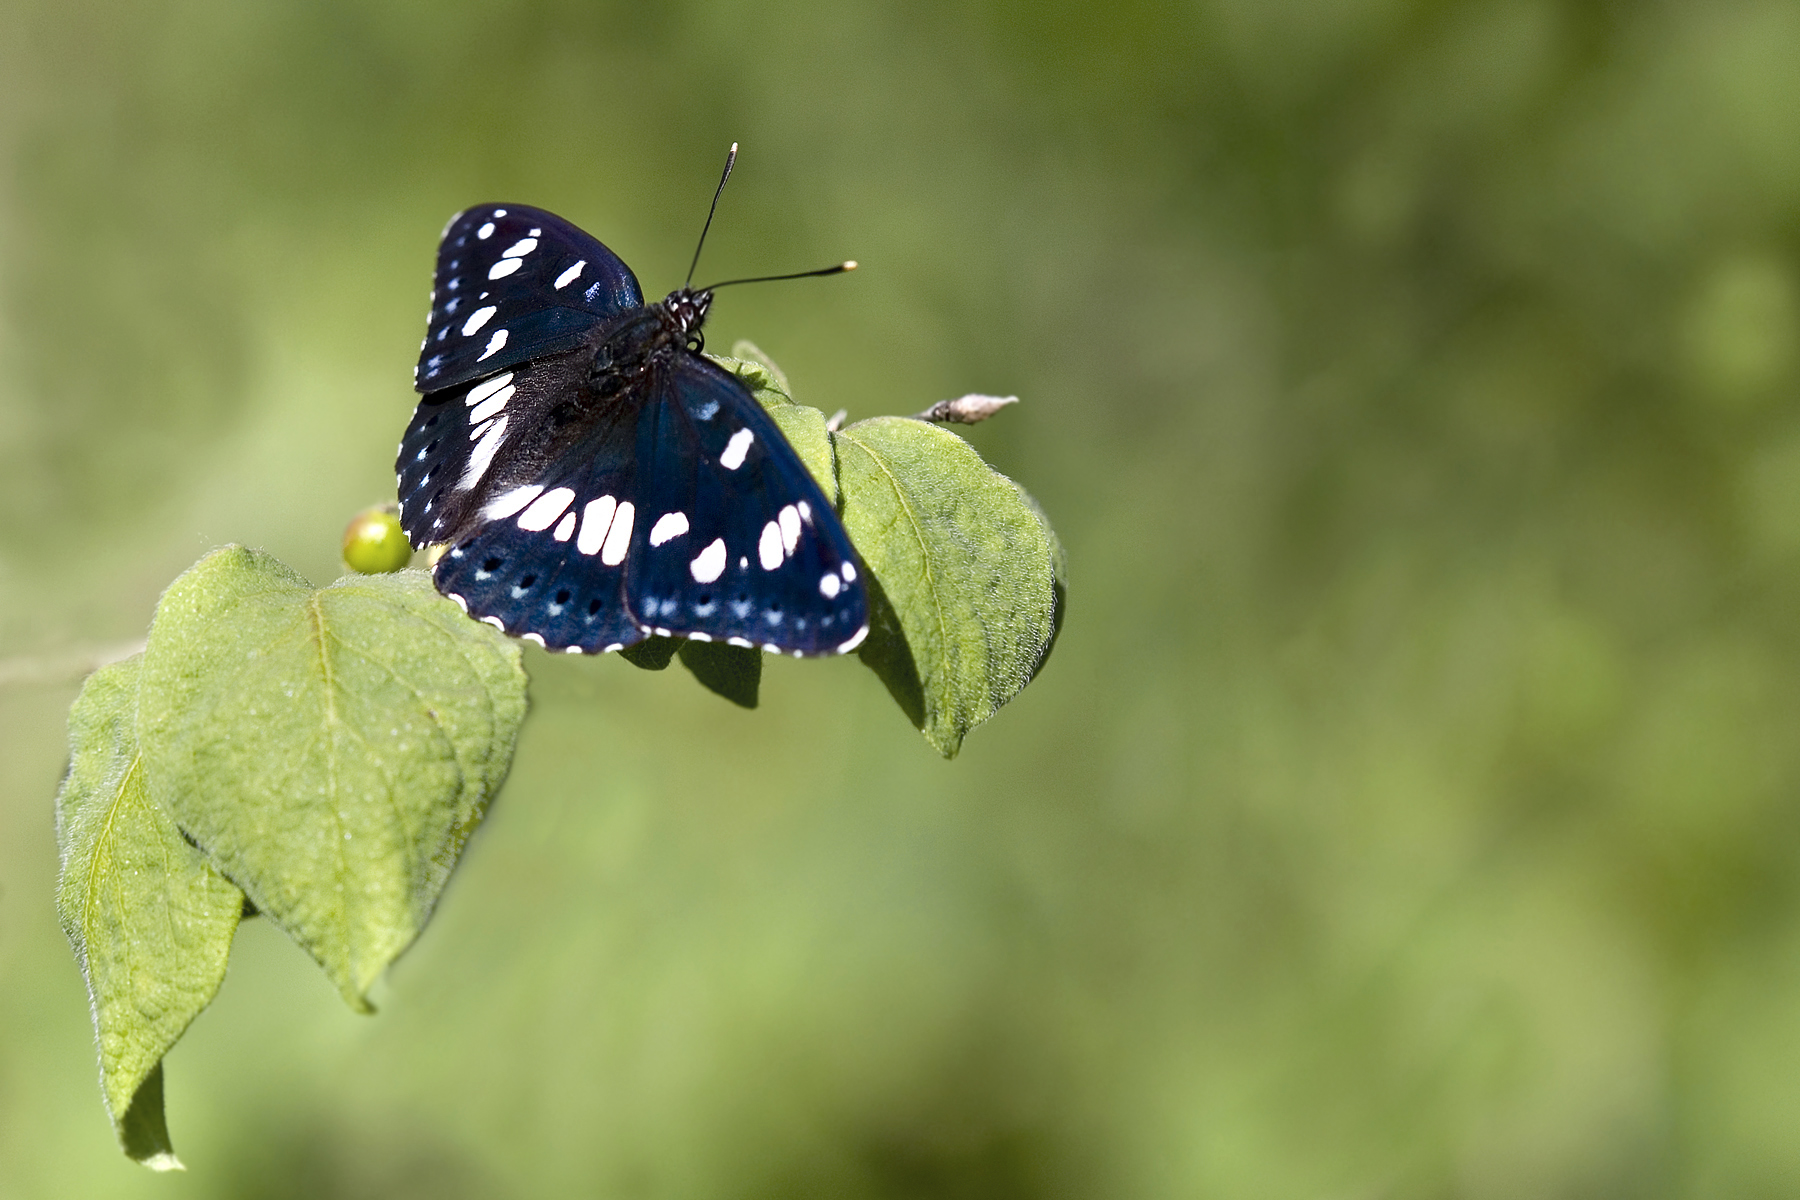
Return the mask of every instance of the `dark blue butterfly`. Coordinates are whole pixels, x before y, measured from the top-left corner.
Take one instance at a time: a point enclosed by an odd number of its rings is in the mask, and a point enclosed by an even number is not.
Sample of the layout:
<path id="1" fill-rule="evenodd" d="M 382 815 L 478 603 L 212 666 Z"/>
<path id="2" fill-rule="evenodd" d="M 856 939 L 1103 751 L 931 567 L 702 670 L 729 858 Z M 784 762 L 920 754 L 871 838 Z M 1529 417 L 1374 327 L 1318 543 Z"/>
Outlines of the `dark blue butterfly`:
<path id="1" fill-rule="evenodd" d="M 656 633 L 806 655 L 847 653 L 866 637 L 868 611 L 862 565 L 830 502 L 743 382 L 697 352 L 712 291 L 683 288 L 647 307 L 632 271 L 599 241 L 547 211 L 508 203 L 472 207 L 451 220 L 440 243 L 429 325 L 414 379 L 421 401 L 400 445 L 397 466 L 401 521 L 414 546 L 449 543 L 433 574 L 439 590 L 497 628 L 555 650 L 590 653 L 622 649 Z"/>

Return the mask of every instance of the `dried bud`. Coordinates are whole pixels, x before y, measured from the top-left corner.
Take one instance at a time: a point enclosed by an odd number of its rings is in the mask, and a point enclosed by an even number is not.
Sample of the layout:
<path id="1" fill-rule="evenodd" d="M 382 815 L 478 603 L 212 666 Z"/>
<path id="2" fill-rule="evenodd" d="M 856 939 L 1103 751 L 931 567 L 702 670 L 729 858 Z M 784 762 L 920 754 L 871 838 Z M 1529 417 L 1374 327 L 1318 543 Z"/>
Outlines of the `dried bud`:
<path id="1" fill-rule="evenodd" d="M 980 394 L 969 394 L 956 399 L 941 401 L 917 415 L 917 419 L 935 422 L 973 424 L 986 420 L 1004 407 L 1018 402 L 1018 396 L 999 397 Z"/>

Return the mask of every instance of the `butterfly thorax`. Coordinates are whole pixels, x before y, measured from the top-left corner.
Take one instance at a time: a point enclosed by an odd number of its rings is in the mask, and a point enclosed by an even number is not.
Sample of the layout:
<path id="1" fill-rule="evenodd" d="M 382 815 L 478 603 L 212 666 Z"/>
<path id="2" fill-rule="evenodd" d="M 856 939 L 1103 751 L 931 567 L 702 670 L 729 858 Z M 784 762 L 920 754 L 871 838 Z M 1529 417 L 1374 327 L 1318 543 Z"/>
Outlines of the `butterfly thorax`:
<path id="1" fill-rule="evenodd" d="M 711 299 L 711 292 L 682 289 L 670 294 L 662 303 L 649 305 L 597 330 L 587 375 L 590 392 L 606 400 L 639 384 L 645 375 L 665 366 L 674 355 L 685 350 L 698 350 L 702 343 L 700 331 Z"/>

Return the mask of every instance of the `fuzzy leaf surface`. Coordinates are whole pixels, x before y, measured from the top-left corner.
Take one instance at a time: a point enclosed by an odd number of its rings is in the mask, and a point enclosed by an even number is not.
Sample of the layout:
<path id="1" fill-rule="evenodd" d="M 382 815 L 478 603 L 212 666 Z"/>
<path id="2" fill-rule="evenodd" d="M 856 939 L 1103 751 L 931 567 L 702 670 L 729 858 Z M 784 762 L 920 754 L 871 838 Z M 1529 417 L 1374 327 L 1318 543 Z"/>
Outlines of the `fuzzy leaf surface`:
<path id="1" fill-rule="evenodd" d="M 316 959 L 352 1006 L 365 1011 L 370 984 L 420 932 L 468 837 L 506 774 L 527 701 L 519 645 L 440 598 L 423 572 L 347 577 L 317 589 L 266 553 L 230 546 L 207 556 L 172 585 L 159 604 L 142 665 L 137 725 L 149 786 L 186 832 L 264 913 Z"/>
<path id="2" fill-rule="evenodd" d="M 123 1149 L 132 1159 L 158 1170 L 180 1169 L 167 1132 L 162 1103 L 162 1059 L 221 986 L 244 895 L 183 839 L 174 819 L 150 797 L 134 728 L 141 662 L 135 658 L 101 668 L 88 678 L 69 715 L 71 767 L 57 800 L 57 830 L 61 861 L 57 898 L 59 916 L 86 980 L 99 1049 L 103 1097 Z"/>
<path id="3" fill-rule="evenodd" d="M 947 758 L 956 754 L 969 730 L 987 719 L 1030 681 L 1053 643 L 1060 616 L 1060 548 L 1036 504 L 1016 483 L 990 468 L 964 440 L 947 430 L 909 418 L 877 417 L 832 434 L 845 526 L 871 573 L 871 631 L 860 653 L 931 745 Z"/>

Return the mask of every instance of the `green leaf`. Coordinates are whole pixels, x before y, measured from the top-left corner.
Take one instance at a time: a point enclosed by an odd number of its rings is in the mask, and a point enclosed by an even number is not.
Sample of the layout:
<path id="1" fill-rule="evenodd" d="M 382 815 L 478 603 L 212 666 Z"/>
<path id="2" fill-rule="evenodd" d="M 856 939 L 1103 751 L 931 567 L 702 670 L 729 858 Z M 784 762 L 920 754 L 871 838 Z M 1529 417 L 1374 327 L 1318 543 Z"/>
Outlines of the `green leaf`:
<path id="1" fill-rule="evenodd" d="M 135 1161 L 155 1171 L 185 1170 L 185 1166 L 174 1155 L 166 1124 L 164 1101 L 164 1077 L 163 1062 L 159 1059 L 131 1098 L 129 1108 L 115 1125 L 124 1152 Z"/>
<path id="2" fill-rule="evenodd" d="M 617 652 L 622 659 L 643 670 L 658 671 L 666 669 L 677 656 L 701 684 L 729 700 L 747 708 L 756 708 L 761 672 L 761 651 L 717 643 L 701 642 L 662 636 L 653 636 Z"/>
<path id="3" fill-rule="evenodd" d="M 151 792 L 253 904 L 317 959 L 351 1005 L 366 1012 L 370 984 L 421 930 L 471 831 L 506 774 L 526 703 L 519 645 L 440 598 L 423 572 L 347 577 L 319 590 L 264 553 L 231 546 L 209 555 L 169 587 L 158 607 L 143 661 L 137 727 Z"/>
<path id="4" fill-rule="evenodd" d="M 1046 659 L 1060 629 L 1066 593 L 1064 552 L 1037 504 L 1011 480 L 991 470 L 965 441 L 946 430 L 910 418 L 875 418 L 833 434 L 820 410 L 795 403 L 785 375 L 751 342 L 739 341 L 719 363 L 749 385 L 841 514 L 852 539 L 870 570 L 871 629 L 859 655 L 883 680 L 899 706 L 939 752 L 952 758 L 969 730 L 989 717 L 1033 678 Z M 728 694 L 696 669 L 696 676 L 715 690 Z"/>
<path id="5" fill-rule="evenodd" d="M 1049 639 L 1040 658 L 1032 669 L 1030 678 L 1034 679 L 1049 659 L 1060 633 L 1066 613 L 1067 597 L 1067 558 L 1065 548 L 1051 526 L 1040 505 L 1021 489 L 1021 493 L 1038 518 L 1050 545 L 1052 578 L 1052 621 Z"/>
<path id="6" fill-rule="evenodd" d="M 860 653 L 929 742 L 947 758 L 955 755 L 968 731 L 986 719 L 1029 682 L 1050 648 L 1059 624 L 1061 549 L 1033 500 L 1011 480 L 989 468 L 966 442 L 947 430 L 909 418 L 879 417 L 854 424 L 833 435 L 846 529 L 871 572 L 871 631 Z"/>
<path id="7" fill-rule="evenodd" d="M 674 658 L 679 642 L 673 637 L 654 635 L 617 652 L 622 659 L 643 670 L 658 671 L 666 669 Z"/>
<path id="8" fill-rule="evenodd" d="M 733 343 L 730 357 L 712 356 L 741 376 L 754 392 L 771 391 L 778 395 L 781 402 L 793 403 L 792 389 L 784 372 L 752 340 L 740 339 Z"/>
<path id="9" fill-rule="evenodd" d="M 700 683 L 721 696 L 740 706 L 753 709 L 757 706 L 762 666 L 762 654 L 760 650 L 715 642 L 683 641 L 679 650 L 680 659 Z"/>
<path id="10" fill-rule="evenodd" d="M 740 341 L 733 346 L 733 358 L 714 358 L 722 366 L 734 372 L 750 389 L 775 422 L 830 501 L 837 507 L 840 503 L 834 453 L 824 415 L 819 409 L 795 403 L 785 377 L 752 342 Z"/>
<path id="11" fill-rule="evenodd" d="M 161 1060 L 220 987 L 244 896 L 184 840 L 174 820 L 148 793 L 134 726 L 141 663 L 135 658 L 97 670 L 86 682 L 70 713 L 71 766 L 57 801 L 57 829 L 61 860 L 57 899 L 60 919 L 86 979 L 98 1039 L 103 1096 L 123 1148 L 134 1160 L 158 1170 L 179 1169 L 163 1117 Z"/>

